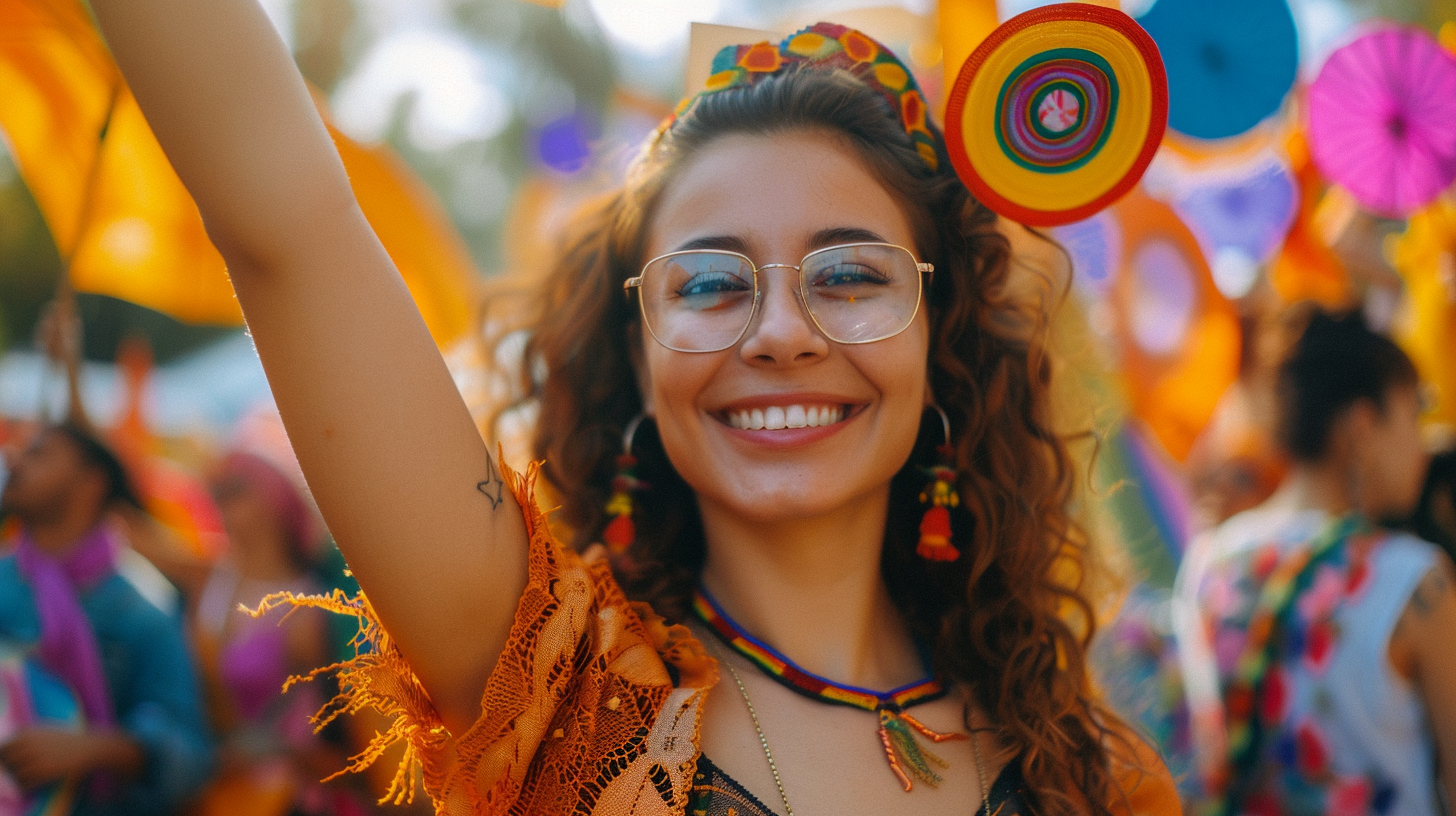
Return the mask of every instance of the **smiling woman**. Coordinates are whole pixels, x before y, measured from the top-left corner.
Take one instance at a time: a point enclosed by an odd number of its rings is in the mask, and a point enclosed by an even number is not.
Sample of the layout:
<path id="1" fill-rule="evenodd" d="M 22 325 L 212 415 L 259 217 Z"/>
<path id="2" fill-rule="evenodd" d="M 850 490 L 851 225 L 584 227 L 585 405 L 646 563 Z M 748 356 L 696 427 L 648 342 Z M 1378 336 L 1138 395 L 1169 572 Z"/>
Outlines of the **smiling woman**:
<path id="1" fill-rule="evenodd" d="M 95 8 L 139 98 L 224 253 L 302 467 L 369 601 L 313 600 L 361 617 L 374 648 L 344 669 L 339 711 L 372 704 L 396 720 L 382 740 L 406 739 L 439 813 L 623 814 L 912 813 L 1153 813 L 1177 809 L 1162 763 L 1094 698 L 1083 665 L 1092 612 L 1079 584 L 1088 542 L 1069 514 L 1075 473 L 1048 416 L 1049 362 L 1040 342 L 1043 313 L 1006 295 L 1008 245 L 951 170 L 944 143 L 907 68 L 874 40 L 844 27 L 820 23 L 783 41 L 725 48 L 705 89 L 658 130 L 622 189 L 583 213 L 551 276 L 521 299 L 513 281 L 486 304 L 490 331 L 528 335 L 514 396 L 540 405 L 534 447 L 561 509 L 549 526 L 534 498 L 535 467 L 522 478 L 492 462 L 391 265 L 349 196 L 347 180 L 282 49 L 256 8 L 243 0 L 98 0 Z"/>
<path id="2" fill-rule="evenodd" d="M 718 628 L 699 629 L 694 610 L 720 608 L 751 642 L 784 659 L 777 684 L 751 672 L 733 679 L 751 697 L 755 718 L 730 694 L 707 697 L 699 746 L 716 773 L 802 812 L 952 811 L 997 786 L 974 772 L 1004 766 L 1002 780 L 1051 813 L 1120 810 L 1123 784 L 1142 809 L 1168 794 L 1158 765 L 1089 697 L 1080 665 L 1087 610 L 1076 585 L 1062 582 L 1054 565 L 1080 563 L 1087 542 L 1068 515 L 1073 475 L 1064 449 L 1048 426 L 1046 351 L 1026 338 L 1027 305 L 1004 299 L 1007 248 L 988 213 L 951 174 L 935 129 L 929 155 L 895 112 L 905 107 L 857 61 L 838 67 L 812 61 L 779 68 L 698 98 L 660 133 L 622 190 L 582 215 L 551 278 L 521 299 L 520 282 L 506 281 L 488 302 L 486 325 L 501 342 L 522 328 L 530 335 L 517 395 L 540 406 L 535 452 L 562 505 L 557 517 L 577 550 L 587 550 L 620 511 L 620 429 L 651 416 L 631 440 L 635 500 L 636 540 L 609 559 L 628 596 L 715 642 Z M 885 727 L 878 745 L 864 722 L 783 681 L 784 676 L 813 677 L 810 686 L 896 689 L 928 673 L 956 692 L 916 706 L 914 717 L 939 735 L 977 733 L 977 740 L 935 746 L 950 768 L 917 776 Z M 955 538 L 964 555 L 941 564 L 916 555 L 926 471 L 948 439 L 936 406 L 948 417 Z M 822 24 L 781 48 L 787 64 L 814 39 L 863 43 L 858 33 Z M 904 779 L 941 779 L 937 787 L 915 784 L 913 806 L 885 775 L 886 756 L 906 767 Z M 837 299 L 825 282 L 855 275 L 856 296 Z M 763 667 L 750 657 L 710 648 L 730 668 Z M 729 52 L 737 62 L 773 64 L 745 45 Z M 1154 773 L 1139 785 L 1123 774 L 1139 762 Z"/>

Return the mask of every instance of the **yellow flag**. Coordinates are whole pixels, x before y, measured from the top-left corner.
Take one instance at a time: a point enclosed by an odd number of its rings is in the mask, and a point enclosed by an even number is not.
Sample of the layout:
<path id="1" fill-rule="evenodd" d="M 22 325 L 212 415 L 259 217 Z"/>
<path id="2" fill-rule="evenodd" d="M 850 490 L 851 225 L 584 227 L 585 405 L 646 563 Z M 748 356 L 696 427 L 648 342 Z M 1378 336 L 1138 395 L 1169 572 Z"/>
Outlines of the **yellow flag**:
<path id="1" fill-rule="evenodd" d="M 99 156 L 99 164 L 87 208 L 85 187 L 71 192 L 78 201 L 75 207 L 89 213 L 69 265 L 70 281 L 77 291 L 108 295 L 143 305 L 189 323 L 236 325 L 243 321 L 221 258 L 206 235 L 199 212 L 156 141 L 129 91 L 120 91 Z"/>
<path id="2" fill-rule="evenodd" d="M 118 75 L 108 51 L 79 3 L 44 0 L 6 0 L 0 3 L 0 126 L 17 167 L 35 199 L 63 256 L 72 251 L 81 215 L 81 196 L 97 152 L 98 140 L 106 121 Z"/>
<path id="3" fill-rule="evenodd" d="M 193 323 L 236 325 L 242 321 L 221 257 L 208 240 L 198 211 L 158 145 L 85 11 L 76 0 L 5 0 L 0 3 L 0 130 L 58 245 L 76 290 L 118 297 Z M 447 346 L 465 333 L 472 319 L 478 277 L 461 240 L 433 195 L 387 147 L 365 147 L 333 132 L 361 207 L 400 271 L 438 345 Z"/>

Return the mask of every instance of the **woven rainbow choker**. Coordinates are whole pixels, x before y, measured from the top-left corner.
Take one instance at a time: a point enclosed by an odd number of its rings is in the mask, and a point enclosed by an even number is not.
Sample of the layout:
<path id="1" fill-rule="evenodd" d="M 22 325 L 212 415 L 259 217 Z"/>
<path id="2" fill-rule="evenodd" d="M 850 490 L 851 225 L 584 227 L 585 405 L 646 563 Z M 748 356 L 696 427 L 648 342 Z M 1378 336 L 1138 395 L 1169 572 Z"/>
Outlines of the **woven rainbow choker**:
<path id="1" fill-rule="evenodd" d="M 943 697 L 948 692 L 941 681 L 933 676 L 886 692 L 880 692 L 837 683 L 802 669 L 778 651 L 747 633 L 727 615 L 706 590 L 699 588 L 694 595 L 693 612 L 725 644 L 779 683 L 801 695 L 823 703 L 854 707 L 875 713 L 879 719 L 878 735 L 889 765 L 906 792 L 912 791 L 914 781 L 921 781 L 933 787 L 943 780 L 936 768 L 945 769 L 948 763 L 922 746 L 915 737 L 917 733 L 935 743 L 969 738 L 967 734 L 935 732 L 905 711 L 915 705 Z"/>

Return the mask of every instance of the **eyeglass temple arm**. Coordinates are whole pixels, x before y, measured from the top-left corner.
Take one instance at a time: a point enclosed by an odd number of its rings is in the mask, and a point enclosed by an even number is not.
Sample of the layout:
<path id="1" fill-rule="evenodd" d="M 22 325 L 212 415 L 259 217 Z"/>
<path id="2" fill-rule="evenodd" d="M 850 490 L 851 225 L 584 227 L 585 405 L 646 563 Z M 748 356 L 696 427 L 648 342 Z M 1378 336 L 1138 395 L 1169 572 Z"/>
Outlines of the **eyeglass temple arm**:
<path id="1" fill-rule="evenodd" d="M 626 279 L 623 284 L 624 296 L 630 296 L 630 290 L 634 288 L 640 288 L 643 284 L 643 277 L 639 275 Z"/>

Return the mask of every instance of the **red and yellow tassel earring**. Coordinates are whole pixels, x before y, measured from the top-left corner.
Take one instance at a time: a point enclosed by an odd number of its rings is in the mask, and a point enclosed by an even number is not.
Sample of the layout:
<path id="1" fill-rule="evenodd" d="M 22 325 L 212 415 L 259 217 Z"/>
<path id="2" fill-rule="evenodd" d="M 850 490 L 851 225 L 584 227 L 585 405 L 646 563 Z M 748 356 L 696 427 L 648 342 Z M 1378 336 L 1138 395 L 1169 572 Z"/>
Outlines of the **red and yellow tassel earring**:
<path id="1" fill-rule="evenodd" d="M 916 551 L 919 556 L 929 561 L 948 562 L 960 558 L 960 552 L 951 542 L 952 533 L 949 508 L 958 507 L 960 500 L 955 485 L 956 475 L 954 464 L 955 451 L 950 438 L 950 425 L 948 417 L 939 406 L 932 405 L 942 420 L 946 442 L 937 448 L 938 460 L 935 465 L 924 470 L 931 480 L 919 497 L 922 504 L 929 504 L 919 526 L 920 536 Z"/>
<path id="2" fill-rule="evenodd" d="M 646 414 L 638 414 L 628 423 L 623 436 L 623 453 L 618 456 L 616 462 L 616 473 L 612 480 L 613 494 L 605 506 L 605 511 L 612 519 L 603 531 L 603 540 L 613 554 L 619 555 L 627 551 L 636 539 L 636 533 L 633 515 L 635 508 L 633 494 L 648 487 L 646 483 L 636 477 L 634 471 L 637 461 L 631 452 L 635 432 Z"/>

